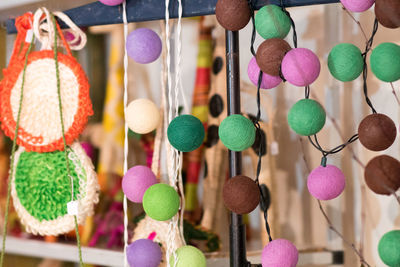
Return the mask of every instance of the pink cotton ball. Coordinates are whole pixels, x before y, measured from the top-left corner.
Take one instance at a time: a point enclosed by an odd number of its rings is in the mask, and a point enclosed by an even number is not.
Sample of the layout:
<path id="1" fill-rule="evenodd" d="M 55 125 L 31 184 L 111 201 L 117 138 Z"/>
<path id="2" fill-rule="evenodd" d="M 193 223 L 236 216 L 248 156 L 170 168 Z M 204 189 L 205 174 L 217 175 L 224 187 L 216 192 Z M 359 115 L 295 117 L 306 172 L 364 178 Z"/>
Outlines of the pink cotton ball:
<path id="1" fill-rule="evenodd" d="M 125 0 L 98 0 L 105 5 L 111 6 L 115 6 L 121 4 L 123 4 L 121 3 Z"/>
<path id="2" fill-rule="evenodd" d="M 318 77 L 320 72 L 320 62 L 318 58 L 311 50 L 304 48 L 296 48 L 290 50 L 285 56 L 282 61 L 281 69 L 283 75 L 288 82 L 294 85 L 299 86 L 305 86 L 309 85 L 315 81 Z"/>
<path id="3" fill-rule="evenodd" d="M 142 203 L 143 196 L 147 189 L 151 186 L 157 183 L 157 179 L 151 169 L 146 166 L 138 165 L 129 169 L 124 176 L 122 180 L 122 189 L 124 193 L 130 201 L 137 203 Z"/>
<path id="4" fill-rule="evenodd" d="M 375 0 L 340 0 L 344 7 L 348 10 L 354 12 L 363 12 L 369 9 L 375 2 Z"/>
<path id="5" fill-rule="evenodd" d="M 309 175 L 307 181 L 307 186 L 309 191 L 311 195 L 320 200 L 330 200 L 335 198 L 339 196 L 343 191 L 345 187 L 345 177 L 340 169 L 333 165 L 326 165 L 326 167 L 320 166 L 314 169 Z"/>
<path id="6" fill-rule="evenodd" d="M 256 86 L 258 85 L 258 80 L 260 69 L 256 61 L 256 60 L 255 56 L 254 58 L 253 56 L 248 65 L 248 70 L 247 70 L 250 81 Z M 263 72 L 262 81 L 260 88 L 265 89 L 269 89 L 274 88 L 280 84 L 282 80 L 279 76 L 272 76 L 268 74 L 264 73 Z"/>
<path id="7" fill-rule="evenodd" d="M 265 246 L 262 252 L 262 267 L 296 267 L 298 260 L 298 251 L 296 247 L 289 241 L 285 239 L 275 239 Z"/>

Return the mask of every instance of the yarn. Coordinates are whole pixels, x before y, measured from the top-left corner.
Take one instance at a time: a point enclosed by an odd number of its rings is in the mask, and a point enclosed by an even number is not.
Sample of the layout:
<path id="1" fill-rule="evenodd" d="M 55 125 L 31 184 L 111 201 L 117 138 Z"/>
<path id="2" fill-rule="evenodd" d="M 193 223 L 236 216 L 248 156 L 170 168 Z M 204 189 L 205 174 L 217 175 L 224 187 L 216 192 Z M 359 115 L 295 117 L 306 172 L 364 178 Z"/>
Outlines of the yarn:
<path id="1" fill-rule="evenodd" d="M 359 48 L 352 44 L 348 43 L 342 43 L 335 46 L 331 51 L 328 57 L 328 67 L 332 75 L 337 79 L 344 82 L 352 81 L 358 77 L 362 73 L 364 64 L 362 54 Z"/>
<path id="2" fill-rule="evenodd" d="M 250 19 L 251 15 L 250 9 L 247 1 L 243 0 L 218 0 L 215 8 L 215 12 L 217 20 L 221 26 L 225 28 L 226 30 L 235 31 L 241 30 L 243 28 L 247 25 Z"/>
<path id="3" fill-rule="evenodd" d="M 283 75 L 288 82 L 294 85 L 299 86 L 306 86 L 311 84 L 318 78 L 320 71 L 320 63 L 318 58 L 311 50 L 304 48 L 294 48 L 287 53 L 283 59 L 281 67 Z"/>
<path id="4" fill-rule="evenodd" d="M 180 115 L 172 120 L 169 126 L 167 132 L 168 139 L 171 145 L 178 150 L 184 152 L 189 152 L 194 150 L 201 146 L 203 142 L 205 135 L 205 131 L 203 125 L 199 119 L 192 115 Z"/>
<path id="5" fill-rule="evenodd" d="M 389 195 L 392 193 L 391 190 L 397 191 L 400 187 L 400 162 L 396 159 L 390 156 L 386 155 L 381 155 L 375 157 L 369 161 L 365 168 L 364 175 L 366 184 L 371 190 L 377 194 L 384 194 Z"/>
<path id="6" fill-rule="evenodd" d="M 102 4 L 110 6 L 114 6 L 119 5 L 125 0 L 99 0 Z"/>
<path id="7" fill-rule="evenodd" d="M 142 267 L 155 267 L 159 266 L 162 258 L 162 254 L 160 246 L 158 243 L 156 243 L 149 239 L 138 239 L 129 245 L 126 250 L 127 259 L 130 266 L 133 267 L 139 266 Z"/>
<path id="8" fill-rule="evenodd" d="M 387 82 L 394 82 L 400 79 L 400 46 L 394 43 L 380 43 L 372 52 L 370 58 L 371 68 L 376 77 L 381 80 Z"/>
<path id="9" fill-rule="evenodd" d="M 178 259 L 176 265 L 175 264 L 175 260 L 173 255 L 171 255 L 170 260 L 170 266 L 173 267 L 173 266 L 178 267 L 206 267 L 206 259 L 203 253 L 198 249 L 192 246 L 187 245 L 181 247 L 176 250 L 177 258 Z"/>
<path id="10" fill-rule="evenodd" d="M 122 189 L 124 193 L 130 201 L 137 203 L 142 203 L 143 196 L 148 188 L 153 185 L 157 183 L 156 177 L 150 168 L 146 166 L 138 165 L 131 168 L 127 171 L 123 177 L 122 182 Z"/>
<path id="11" fill-rule="evenodd" d="M 129 128 L 136 133 L 143 134 L 148 133 L 156 129 L 160 122 L 160 113 L 158 107 L 151 101 L 147 99 L 136 99 L 127 106 L 125 118 Z"/>
<path id="12" fill-rule="evenodd" d="M 302 99 L 295 103 L 289 111 L 288 116 L 288 122 L 291 129 L 300 135 L 307 136 L 313 135 L 319 132 L 323 127 L 325 123 L 326 117 L 325 111 L 321 105 L 316 101 L 311 99 Z"/>
<path id="13" fill-rule="evenodd" d="M 250 120 L 239 114 L 234 114 L 227 117 L 221 122 L 218 133 L 220 139 L 225 146 L 229 149 L 233 151 L 242 151 L 252 146 L 254 142 L 255 138 L 255 128 L 253 124 Z"/>
<path id="14" fill-rule="evenodd" d="M 375 14 L 377 19 L 381 25 L 388 28 L 392 28 L 394 29 L 400 27 L 400 1 L 396 0 L 375 0 Z"/>
<path id="15" fill-rule="evenodd" d="M 178 212 L 180 203 L 180 199 L 178 194 L 173 187 L 166 184 L 154 184 L 147 189 L 143 197 L 143 206 L 144 210 L 148 216 L 155 220 L 161 221 L 165 221 L 170 219 Z"/>
<path id="16" fill-rule="evenodd" d="M 400 266 L 400 230 L 393 230 L 384 234 L 380 240 L 378 245 L 378 249 L 379 255 L 382 261 L 387 265 L 392 267 L 396 267 Z"/>
<path id="17" fill-rule="evenodd" d="M 255 181 L 248 177 L 243 175 L 239 175 L 227 180 L 223 188 L 223 201 L 226 207 L 233 212 L 240 214 L 244 214 L 249 213 L 255 209 L 258 205 L 260 201 L 260 196 L 259 189 Z"/>
<path id="18" fill-rule="evenodd" d="M 262 263 L 262 267 L 296 267 L 298 260 L 298 251 L 296 247 L 289 241 L 285 239 L 275 239 L 267 244 L 263 249 L 261 259 Z"/>
<path id="19" fill-rule="evenodd" d="M 359 125 L 358 130 L 359 139 L 362 145 L 368 149 L 374 151 L 381 151 L 386 149 L 390 147 L 394 143 L 397 133 L 396 127 L 394 122 L 387 116 L 383 114 L 371 114 L 364 118 Z"/>
<path id="20" fill-rule="evenodd" d="M 282 11 L 281 7 L 272 4 L 268 4 L 263 7 L 256 13 L 255 18 L 255 26 L 258 33 L 265 39 L 276 38 L 280 38 L 282 39 L 286 37 L 289 32 L 291 27 L 291 23 L 290 19 L 285 12 Z"/>
<path id="21" fill-rule="evenodd" d="M 257 66 L 256 58 L 254 57 L 253 56 L 248 65 L 248 70 L 247 70 L 250 81 L 256 86 L 258 86 L 258 81 L 260 69 L 258 65 Z M 280 84 L 282 80 L 279 76 L 272 76 L 268 74 L 264 73 L 263 72 L 262 78 L 262 82 L 260 88 L 265 89 L 269 89 L 274 88 Z"/>
<path id="22" fill-rule="evenodd" d="M 86 154 L 91 160 L 94 160 L 95 149 L 91 143 L 87 142 L 82 142 L 80 143 Z"/>
<path id="23" fill-rule="evenodd" d="M 374 4 L 375 0 L 340 0 L 344 7 L 348 10 L 354 12 L 363 12 L 367 10 Z"/>
<path id="24" fill-rule="evenodd" d="M 128 36 L 126 42 L 126 47 L 128 56 L 138 63 L 145 64 L 150 63 L 158 59 L 161 53 L 162 49 L 162 43 L 160 37 L 153 30 L 146 28 L 140 28 L 131 32 Z"/>
<path id="25" fill-rule="evenodd" d="M 273 38 L 263 41 L 257 50 L 256 57 L 257 63 L 261 70 L 265 73 L 274 76 L 279 76 L 280 74 L 281 63 L 285 55 L 291 48 L 289 44 L 285 40 L 278 38 Z"/>
<path id="26" fill-rule="evenodd" d="M 309 175 L 307 181 L 307 186 L 309 191 L 311 195 L 320 200 L 330 200 L 335 198 L 339 196 L 343 191 L 345 187 L 345 177 L 340 169 L 333 165 L 327 165 L 325 166 L 320 166 L 314 169 Z"/>

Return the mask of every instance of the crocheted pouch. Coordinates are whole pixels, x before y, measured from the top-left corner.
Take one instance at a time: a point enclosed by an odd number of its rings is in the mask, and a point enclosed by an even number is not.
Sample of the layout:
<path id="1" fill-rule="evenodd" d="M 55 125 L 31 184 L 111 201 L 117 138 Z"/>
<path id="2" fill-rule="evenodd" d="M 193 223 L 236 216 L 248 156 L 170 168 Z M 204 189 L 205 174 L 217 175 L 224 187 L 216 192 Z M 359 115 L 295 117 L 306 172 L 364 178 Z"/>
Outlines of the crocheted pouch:
<path id="1" fill-rule="evenodd" d="M 20 103 L 22 105 L 17 144 L 25 147 L 26 151 L 47 152 L 64 149 L 62 135 L 58 102 L 56 69 L 53 50 L 36 51 L 29 54 L 26 69 L 23 97 L 21 102 L 21 86 L 26 52 L 29 46 L 29 41 L 26 41 L 26 37 L 32 27 L 32 14 L 28 13 L 16 20 L 16 25 L 18 32 L 9 66 L 4 71 L 4 78 L 0 83 L 0 115 L 1 127 L 7 136 L 13 139 L 15 134 L 16 120 Z M 58 34 L 61 38 L 66 54 L 58 52 L 60 85 L 66 141 L 68 145 L 72 144 L 85 127 L 89 116 L 93 114 L 89 91 L 89 85 L 88 80 L 81 66 L 72 55 L 69 47 L 57 23 Z"/>

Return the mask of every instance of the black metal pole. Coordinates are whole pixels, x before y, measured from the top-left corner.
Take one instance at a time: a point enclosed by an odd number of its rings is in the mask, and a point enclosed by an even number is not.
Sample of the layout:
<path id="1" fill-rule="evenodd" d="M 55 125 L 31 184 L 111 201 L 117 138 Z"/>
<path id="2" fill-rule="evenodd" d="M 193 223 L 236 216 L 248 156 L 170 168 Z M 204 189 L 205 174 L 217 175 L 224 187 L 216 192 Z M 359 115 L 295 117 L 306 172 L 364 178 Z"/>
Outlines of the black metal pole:
<path id="1" fill-rule="evenodd" d="M 240 93 L 239 48 L 239 33 L 236 31 L 226 31 L 226 64 L 227 86 L 227 110 L 228 116 L 232 114 L 240 114 Z M 230 235 L 230 267 L 244 267 L 247 265 L 246 254 L 246 239 L 245 228 L 242 221 L 242 216 L 231 212 Z M 236 152 L 229 150 L 229 176 L 232 177 L 241 174 L 242 170 L 242 157 L 241 152 Z"/>

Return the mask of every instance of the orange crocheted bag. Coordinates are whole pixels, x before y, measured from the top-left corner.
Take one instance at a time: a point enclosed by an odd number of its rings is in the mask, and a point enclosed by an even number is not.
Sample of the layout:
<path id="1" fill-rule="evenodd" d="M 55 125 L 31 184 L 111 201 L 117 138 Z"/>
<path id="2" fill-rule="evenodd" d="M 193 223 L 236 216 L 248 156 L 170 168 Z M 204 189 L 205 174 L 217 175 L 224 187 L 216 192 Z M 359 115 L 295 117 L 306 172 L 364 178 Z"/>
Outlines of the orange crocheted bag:
<path id="1" fill-rule="evenodd" d="M 17 144 L 23 146 L 27 151 L 48 152 L 64 149 L 60 119 L 57 85 L 56 70 L 53 50 L 45 50 L 32 52 L 28 55 L 22 99 L 21 98 L 21 88 L 25 58 L 25 55 L 30 43 L 26 41 L 27 32 L 32 29 L 33 16 L 30 12 L 16 19 L 16 26 L 18 33 L 9 65 L 4 71 L 4 78 L 0 83 L 0 115 L 1 127 L 7 136 L 13 139 L 16 125 L 16 120 L 20 103 L 22 103 L 21 115 L 17 140 Z M 89 116 L 93 114 L 92 106 L 89 94 L 89 83 L 83 69 L 73 56 L 58 24 L 57 30 L 67 54 L 58 53 L 60 84 L 66 143 L 70 145 L 79 135 L 83 131 Z"/>

